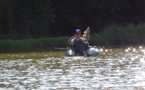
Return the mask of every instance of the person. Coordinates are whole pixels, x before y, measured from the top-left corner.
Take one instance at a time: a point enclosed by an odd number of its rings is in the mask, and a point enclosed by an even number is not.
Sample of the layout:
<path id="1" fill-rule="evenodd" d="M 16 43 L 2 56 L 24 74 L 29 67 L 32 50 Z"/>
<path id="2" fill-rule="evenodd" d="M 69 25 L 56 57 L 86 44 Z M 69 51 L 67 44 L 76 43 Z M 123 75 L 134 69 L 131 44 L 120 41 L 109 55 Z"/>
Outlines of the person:
<path id="1" fill-rule="evenodd" d="M 88 27 L 85 31 L 83 35 L 83 37 L 81 37 L 81 30 L 80 29 L 76 29 L 74 34 L 75 35 L 71 37 L 68 41 L 69 44 L 72 45 L 72 49 L 74 50 L 76 56 L 84 56 L 86 51 L 87 50 L 89 46 L 90 32 L 90 28 Z"/>

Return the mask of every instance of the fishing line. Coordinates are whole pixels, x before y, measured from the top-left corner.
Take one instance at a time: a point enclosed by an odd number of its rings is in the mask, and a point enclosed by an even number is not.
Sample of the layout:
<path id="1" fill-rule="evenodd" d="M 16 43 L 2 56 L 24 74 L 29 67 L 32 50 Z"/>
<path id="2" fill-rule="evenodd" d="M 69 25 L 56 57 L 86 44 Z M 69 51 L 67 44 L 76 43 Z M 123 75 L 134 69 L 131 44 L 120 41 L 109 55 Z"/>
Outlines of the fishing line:
<path id="1" fill-rule="evenodd" d="M 100 47 L 95 40 L 95 33 L 94 36 L 90 36 L 90 40 L 91 38 L 93 42 L 93 44 L 97 45 L 97 47 L 99 47 L 100 49 Z"/>
<path id="2" fill-rule="evenodd" d="M 102 40 L 105 44 L 112 48 L 112 46 L 110 45 L 104 40 L 96 33 L 95 33 L 98 38 Z"/>

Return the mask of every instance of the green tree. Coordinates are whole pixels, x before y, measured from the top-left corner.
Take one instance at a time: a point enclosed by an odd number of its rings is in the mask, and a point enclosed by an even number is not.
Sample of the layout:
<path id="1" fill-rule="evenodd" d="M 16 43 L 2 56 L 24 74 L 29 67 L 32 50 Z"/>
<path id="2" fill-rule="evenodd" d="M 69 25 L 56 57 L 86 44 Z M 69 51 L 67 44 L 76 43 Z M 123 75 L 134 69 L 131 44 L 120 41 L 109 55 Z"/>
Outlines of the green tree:
<path id="1" fill-rule="evenodd" d="M 47 37 L 45 36 L 50 35 L 50 31 L 51 27 L 50 28 L 50 23 L 54 23 L 55 14 L 54 16 L 53 12 L 53 8 L 51 8 L 51 4 L 50 0 L 21 0 L 17 1 L 18 5 L 16 9 L 16 14 L 17 12 L 16 18 L 16 22 L 17 22 L 16 26 L 17 32 L 24 34 L 29 34 L 33 36 L 31 37 Z"/>

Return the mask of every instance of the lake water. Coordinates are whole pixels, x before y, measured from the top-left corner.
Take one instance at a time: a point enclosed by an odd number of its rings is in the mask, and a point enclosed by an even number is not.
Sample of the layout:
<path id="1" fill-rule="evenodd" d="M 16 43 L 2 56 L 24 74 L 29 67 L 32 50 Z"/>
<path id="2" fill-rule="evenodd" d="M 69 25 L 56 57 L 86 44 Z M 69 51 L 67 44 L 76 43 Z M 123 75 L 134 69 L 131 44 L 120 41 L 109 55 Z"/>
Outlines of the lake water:
<path id="1" fill-rule="evenodd" d="M 100 55 L 99 55 L 95 57 L 64 57 L 64 51 L 45 52 L 25 53 L 10 53 L 0 54 L 0 90 L 57 90 L 111 90 L 145 90 L 145 48 L 141 46 L 137 47 L 120 48 L 116 49 L 106 49 L 104 48 L 100 49 Z"/>

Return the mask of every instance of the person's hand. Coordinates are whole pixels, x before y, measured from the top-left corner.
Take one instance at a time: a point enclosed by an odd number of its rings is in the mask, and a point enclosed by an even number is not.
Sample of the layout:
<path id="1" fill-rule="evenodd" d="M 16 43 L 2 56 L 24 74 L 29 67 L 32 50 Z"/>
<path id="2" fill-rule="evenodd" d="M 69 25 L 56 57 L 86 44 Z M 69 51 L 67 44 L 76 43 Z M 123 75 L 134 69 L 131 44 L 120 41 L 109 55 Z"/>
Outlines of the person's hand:
<path id="1" fill-rule="evenodd" d="M 75 36 L 72 36 L 68 41 L 68 42 L 71 46 L 71 40 L 75 38 Z"/>

